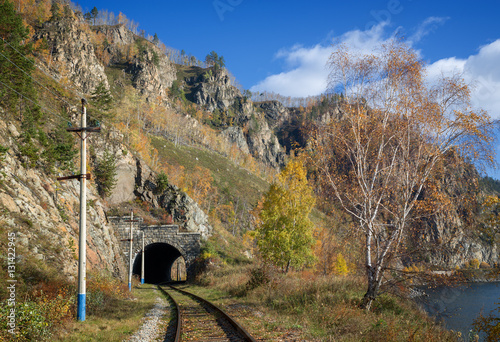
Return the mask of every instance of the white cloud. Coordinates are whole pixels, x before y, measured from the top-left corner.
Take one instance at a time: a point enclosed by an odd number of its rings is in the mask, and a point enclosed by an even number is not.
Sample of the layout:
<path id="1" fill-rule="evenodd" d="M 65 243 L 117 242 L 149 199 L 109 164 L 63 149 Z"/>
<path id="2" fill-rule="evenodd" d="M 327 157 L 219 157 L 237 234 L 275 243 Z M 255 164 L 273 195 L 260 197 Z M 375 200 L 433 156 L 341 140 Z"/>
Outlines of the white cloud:
<path id="1" fill-rule="evenodd" d="M 429 17 L 417 27 L 416 31 L 407 40 L 412 44 L 418 43 L 421 40 L 426 36 L 431 33 L 439 26 L 443 25 L 449 18 L 447 17 Z"/>
<path id="2" fill-rule="evenodd" d="M 472 55 L 465 59 L 458 59 L 454 57 L 439 60 L 429 65 L 427 70 L 429 79 L 433 79 L 441 74 L 448 75 L 446 74 L 457 73 L 462 74 L 465 80 L 474 86 L 472 97 L 473 104 L 488 111 L 491 116 L 496 119 L 500 119 L 500 62 L 500 39 L 481 47 L 476 55 Z"/>
<path id="3" fill-rule="evenodd" d="M 285 60 L 287 67 L 291 70 L 274 75 L 268 77 L 251 88 L 252 91 L 260 91 L 264 90 L 271 91 L 287 96 L 302 97 L 320 94 L 326 89 L 326 77 L 327 73 L 326 66 L 326 62 L 332 51 L 331 47 L 324 47 L 319 44 L 311 48 L 307 48 L 299 46 L 295 46 L 288 50 L 281 50 L 276 54 L 276 58 L 281 58 Z"/>
<path id="4" fill-rule="evenodd" d="M 349 31 L 341 36 L 339 40 L 340 42 L 345 44 L 352 49 L 362 52 L 370 53 L 377 47 L 382 43 L 393 37 L 394 33 L 389 36 L 385 31 L 389 24 L 389 22 L 380 22 L 379 24 L 375 25 L 369 30 L 362 31 L 358 30 Z"/>
<path id="5" fill-rule="evenodd" d="M 326 65 L 333 48 L 332 46 L 324 46 L 320 44 L 310 47 L 296 45 L 288 49 L 282 49 L 276 53 L 275 58 L 285 60 L 286 70 L 278 74 L 271 75 L 252 87 L 251 91 L 272 91 L 285 96 L 302 97 L 322 94 L 326 89 L 329 70 Z M 493 118 L 500 119 L 500 38 L 490 44 L 480 47 L 478 53 L 463 59 L 452 57 L 439 60 L 429 65 L 427 69 L 428 77 L 430 81 L 443 74 L 457 73 L 462 74 L 467 81 L 475 85 L 475 89 L 472 94 L 473 105 L 486 109 Z M 353 49 L 363 52 L 372 52 L 376 47 L 392 38 L 396 33 L 386 33 L 389 22 L 381 22 L 364 31 L 358 30 L 349 31 L 336 39 L 337 42 L 344 43 Z M 411 46 L 435 29 L 437 25 L 441 25 L 449 18 L 430 17 L 421 24 L 408 42 Z"/>
<path id="6" fill-rule="evenodd" d="M 285 96 L 300 97 L 304 97 L 312 95 L 318 95 L 324 92 L 327 87 L 327 77 L 329 72 L 326 65 L 329 57 L 333 50 L 333 46 L 323 46 L 319 44 L 312 47 L 305 47 L 296 45 L 289 49 L 282 49 L 276 53 L 275 58 L 284 60 L 288 70 L 274 75 L 269 76 L 262 81 L 250 88 L 251 91 L 272 91 Z M 347 32 L 338 39 L 339 42 L 344 43 L 354 49 L 368 52 L 384 41 L 384 32 L 388 22 L 382 22 L 365 31 L 355 30 Z"/>

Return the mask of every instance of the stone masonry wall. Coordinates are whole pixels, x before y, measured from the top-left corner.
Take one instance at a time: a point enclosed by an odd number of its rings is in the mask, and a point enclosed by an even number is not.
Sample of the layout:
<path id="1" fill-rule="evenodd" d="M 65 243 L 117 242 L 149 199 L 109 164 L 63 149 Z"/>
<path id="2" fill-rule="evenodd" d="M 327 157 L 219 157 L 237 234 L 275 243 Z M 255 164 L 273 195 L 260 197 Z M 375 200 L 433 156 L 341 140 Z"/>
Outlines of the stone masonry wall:
<path id="1" fill-rule="evenodd" d="M 201 233 L 179 232 L 179 225 L 170 225 L 148 226 L 143 224 L 141 218 L 134 217 L 134 222 L 132 222 L 133 230 L 133 261 L 142 249 L 142 232 L 144 232 L 144 244 L 145 248 L 149 245 L 156 243 L 165 243 L 171 245 L 179 251 L 185 260 L 186 264 L 188 279 L 194 275 L 194 261 L 200 253 L 200 249 Z M 124 263 L 128 265 L 129 252 L 130 216 L 122 217 L 109 217 L 108 220 L 113 226 L 118 235 L 120 242 L 121 255 L 123 259 Z"/>

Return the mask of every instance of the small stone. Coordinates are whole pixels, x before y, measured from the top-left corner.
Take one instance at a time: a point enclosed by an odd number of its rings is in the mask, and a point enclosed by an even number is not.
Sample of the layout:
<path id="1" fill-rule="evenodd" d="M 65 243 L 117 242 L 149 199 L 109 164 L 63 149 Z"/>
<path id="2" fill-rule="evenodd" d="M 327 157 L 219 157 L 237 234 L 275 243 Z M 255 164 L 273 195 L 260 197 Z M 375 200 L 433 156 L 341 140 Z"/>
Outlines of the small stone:
<path id="1" fill-rule="evenodd" d="M 12 136 L 17 138 L 20 135 L 19 132 L 18 132 L 16 127 L 11 123 L 10 125 L 9 123 L 8 129 L 10 133 Z"/>
<path id="2" fill-rule="evenodd" d="M 4 193 L 0 193 L 0 205 L 6 208 L 9 212 L 14 213 L 19 213 L 19 208 L 11 197 Z"/>

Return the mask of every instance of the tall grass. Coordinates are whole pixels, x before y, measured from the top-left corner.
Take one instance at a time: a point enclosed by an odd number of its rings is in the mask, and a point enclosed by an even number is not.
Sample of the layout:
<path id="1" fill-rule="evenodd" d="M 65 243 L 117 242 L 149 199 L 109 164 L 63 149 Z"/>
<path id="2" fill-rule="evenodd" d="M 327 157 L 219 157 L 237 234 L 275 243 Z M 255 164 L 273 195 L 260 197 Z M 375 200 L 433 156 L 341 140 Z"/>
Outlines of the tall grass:
<path id="1" fill-rule="evenodd" d="M 284 274 L 250 265 L 244 267 L 232 266 L 215 268 L 207 272 L 202 279 L 203 285 L 209 285 L 216 290 L 235 297 L 278 321 L 270 329 L 277 325 L 300 330 L 303 339 L 318 341 L 458 341 L 458 335 L 437 325 L 410 300 L 387 294 L 380 295 L 370 312 L 360 309 L 359 305 L 365 289 L 364 279 L 356 276 L 319 276 L 309 272 L 299 272 Z"/>

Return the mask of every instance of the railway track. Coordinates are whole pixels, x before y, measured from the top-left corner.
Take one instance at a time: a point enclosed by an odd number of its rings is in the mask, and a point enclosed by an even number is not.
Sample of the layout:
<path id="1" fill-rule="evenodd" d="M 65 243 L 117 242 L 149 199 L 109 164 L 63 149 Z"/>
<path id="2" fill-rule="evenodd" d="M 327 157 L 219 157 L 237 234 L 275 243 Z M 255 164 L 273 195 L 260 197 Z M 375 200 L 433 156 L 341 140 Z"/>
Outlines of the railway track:
<path id="1" fill-rule="evenodd" d="M 169 286 L 158 286 L 159 290 L 169 297 L 174 302 L 177 313 L 177 320 L 175 338 L 174 342 L 187 341 L 212 342 L 225 341 L 237 342 L 242 341 L 257 342 L 254 338 L 241 326 L 233 319 L 222 310 L 215 305 L 198 296 L 183 290 L 167 285 Z"/>

